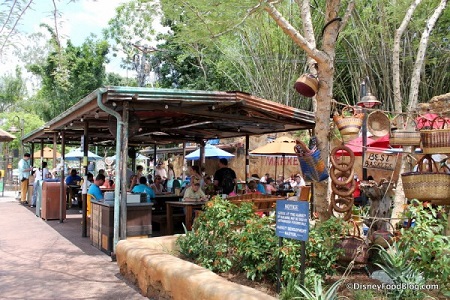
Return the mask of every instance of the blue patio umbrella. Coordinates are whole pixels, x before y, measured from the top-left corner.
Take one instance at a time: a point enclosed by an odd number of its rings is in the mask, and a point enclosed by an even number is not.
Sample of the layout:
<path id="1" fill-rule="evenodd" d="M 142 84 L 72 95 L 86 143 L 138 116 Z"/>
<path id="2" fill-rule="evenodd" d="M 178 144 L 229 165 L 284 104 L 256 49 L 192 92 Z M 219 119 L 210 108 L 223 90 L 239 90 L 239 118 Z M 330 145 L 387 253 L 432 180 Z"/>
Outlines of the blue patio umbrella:
<path id="1" fill-rule="evenodd" d="M 78 161 L 84 158 L 84 152 L 80 149 L 82 148 L 77 148 L 72 150 L 65 155 L 65 160 L 68 161 Z M 88 161 L 94 161 L 102 159 L 103 158 L 89 151 L 88 152 Z"/>
<path id="2" fill-rule="evenodd" d="M 211 145 L 206 144 L 208 145 L 205 145 L 205 158 L 230 158 L 234 157 L 234 155 L 221 149 Z M 200 148 L 185 156 L 186 160 L 199 160 L 200 158 Z"/>

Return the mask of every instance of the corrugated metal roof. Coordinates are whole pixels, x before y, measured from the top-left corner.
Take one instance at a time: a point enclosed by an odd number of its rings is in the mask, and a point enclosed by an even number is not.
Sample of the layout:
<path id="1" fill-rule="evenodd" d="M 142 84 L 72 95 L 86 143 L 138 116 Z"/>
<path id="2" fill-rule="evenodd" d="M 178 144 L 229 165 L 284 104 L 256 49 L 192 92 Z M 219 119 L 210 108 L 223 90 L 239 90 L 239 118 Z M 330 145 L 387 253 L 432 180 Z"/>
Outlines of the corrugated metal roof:
<path id="1" fill-rule="evenodd" d="M 217 138 L 225 138 L 298 130 L 314 128 L 314 113 L 298 109 L 241 92 L 220 92 L 130 87 L 106 87 L 94 91 L 63 113 L 47 123 L 42 127 L 24 136 L 24 142 L 39 142 L 43 140 L 51 140 L 55 133 L 65 132 L 66 143 L 79 144 L 87 121 L 90 144 L 98 144 L 111 145 L 115 144 L 115 137 L 112 133 L 116 124 L 116 119 L 100 109 L 97 103 L 97 96 L 101 95 L 103 104 L 118 112 L 122 112 L 125 101 L 129 103 L 130 115 L 136 117 L 129 122 L 130 127 L 135 127 L 135 134 L 129 134 L 128 140 L 130 145 L 141 146 L 153 144 L 179 143 L 185 141 L 197 142 L 208 139 Z"/>

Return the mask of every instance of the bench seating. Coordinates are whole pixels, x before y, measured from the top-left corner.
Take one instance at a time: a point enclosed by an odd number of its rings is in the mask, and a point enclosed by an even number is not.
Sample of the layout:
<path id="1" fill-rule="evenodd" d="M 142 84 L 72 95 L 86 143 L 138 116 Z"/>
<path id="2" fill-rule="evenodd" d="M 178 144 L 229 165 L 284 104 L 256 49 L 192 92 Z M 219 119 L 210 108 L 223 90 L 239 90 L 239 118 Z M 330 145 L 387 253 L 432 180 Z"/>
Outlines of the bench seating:
<path id="1" fill-rule="evenodd" d="M 228 197 L 229 201 L 234 204 L 239 205 L 245 202 L 249 202 L 253 203 L 253 205 L 255 212 L 261 212 L 267 214 L 275 209 L 277 200 L 281 200 L 286 198 L 270 195 L 266 195 L 249 193 L 249 194 L 240 195 L 236 196 Z"/>

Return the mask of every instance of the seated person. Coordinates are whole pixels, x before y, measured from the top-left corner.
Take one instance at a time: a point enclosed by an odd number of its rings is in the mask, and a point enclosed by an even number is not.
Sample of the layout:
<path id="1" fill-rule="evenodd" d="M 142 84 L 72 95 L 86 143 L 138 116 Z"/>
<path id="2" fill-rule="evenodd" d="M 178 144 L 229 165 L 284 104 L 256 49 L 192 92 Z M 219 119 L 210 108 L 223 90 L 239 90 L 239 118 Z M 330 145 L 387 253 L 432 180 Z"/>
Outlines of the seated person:
<path id="1" fill-rule="evenodd" d="M 149 203 L 155 198 L 155 194 L 153 190 L 147 184 L 147 178 L 143 176 L 139 178 L 139 184 L 134 186 L 131 192 L 134 193 L 146 193 L 147 195 L 147 202 Z"/>
<path id="2" fill-rule="evenodd" d="M 197 182 L 187 188 L 184 194 L 183 201 L 204 201 L 208 200 L 207 196 L 205 194 L 200 188 L 200 183 Z"/>
<path id="3" fill-rule="evenodd" d="M 100 188 L 104 183 L 105 181 L 105 176 L 102 174 L 98 174 L 94 181 L 94 183 L 90 185 L 89 189 L 87 194 L 94 198 L 96 200 L 103 200 L 104 198 L 103 194 Z"/>
<path id="4" fill-rule="evenodd" d="M 270 178 L 267 181 L 265 188 L 266 188 L 266 194 L 272 195 L 270 194 L 276 194 L 276 193 L 278 190 L 276 186 L 276 183 L 274 179 Z"/>
<path id="5" fill-rule="evenodd" d="M 68 185 L 78 185 L 79 183 L 82 179 L 78 174 L 77 176 L 77 171 L 76 169 L 72 169 L 70 175 L 66 177 L 65 182 Z"/>
<path id="6" fill-rule="evenodd" d="M 252 180 L 247 183 L 247 189 L 246 193 L 257 194 L 261 194 L 261 192 L 257 190 L 257 184 L 255 180 Z"/>
<path id="7" fill-rule="evenodd" d="M 252 179 L 253 177 L 257 185 L 257 186 L 256 190 L 260 192 L 260 194 L 266 194 L 265 188 L 264 184 L 260 182 L 260 176 L 259 178 L 258 174 L 252 174 Z"/>
<path id="8" fill-rule="evenodd" d="M 111 188 L 115 188 L 115 185 L 113 180 L 111 179 L 108 180 L 109 186 Z"/>
<path id="9" fill-rule="evenodd" d="M 215 195 L 215 190 L 214 185 L 210 176 L 205 176 L 204 179 L 204 183 L 203 190 L 205 194 L 211 196 Z"/>
<path id="10" fill-rule="evenodd" d="M 159 175 L 157 175 L 156 174 L 154 183 L 151 186 L 150 184 L 150 188 L 152 188 L 156 195 L 165 194 L 167 193 L 166 189 L 165 189 L 163 184 L 162 183 L 162 177 Z"/>

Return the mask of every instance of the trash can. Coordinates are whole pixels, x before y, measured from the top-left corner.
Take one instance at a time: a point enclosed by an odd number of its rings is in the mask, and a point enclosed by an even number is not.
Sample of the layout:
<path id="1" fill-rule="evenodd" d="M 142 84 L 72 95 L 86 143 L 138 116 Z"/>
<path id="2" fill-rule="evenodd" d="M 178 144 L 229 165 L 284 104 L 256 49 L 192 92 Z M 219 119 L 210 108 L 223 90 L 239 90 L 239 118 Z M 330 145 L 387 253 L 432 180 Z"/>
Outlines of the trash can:
<path id="1" fill-rule="evenodd" d="M 60 219 L 60 215 L 61 203 L 60 199 L 61 197 L 60 192 L 61 182 L 48 182 L 44 181 L 42 185 L 42 189 L 41 218 L 45 220 Z M 66 186 L 63 186 L 63 213 L 62 220 L 66 219 L 65 190 Z"/>

